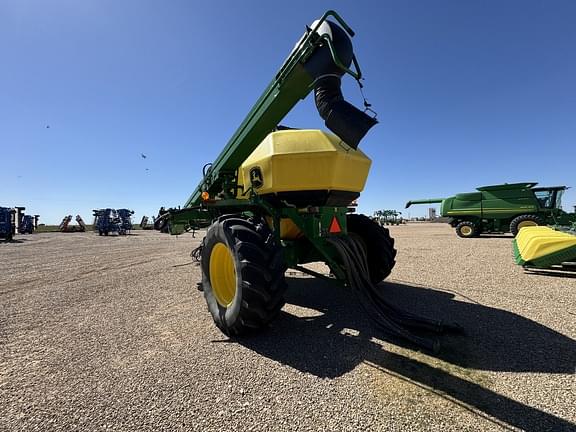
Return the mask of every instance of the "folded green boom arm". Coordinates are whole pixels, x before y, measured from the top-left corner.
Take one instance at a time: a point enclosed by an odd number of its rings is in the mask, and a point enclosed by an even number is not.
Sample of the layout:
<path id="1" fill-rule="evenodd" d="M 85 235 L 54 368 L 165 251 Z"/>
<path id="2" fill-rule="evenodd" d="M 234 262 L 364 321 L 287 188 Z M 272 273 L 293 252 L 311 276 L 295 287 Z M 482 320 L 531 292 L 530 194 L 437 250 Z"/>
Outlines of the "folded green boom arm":
<path id="1" fill-rule="evenodd" d="M 225 198 L 233 198 L 236 192 L 236 171 L 266 136 L 277 127 L 279 123 L 294 106 L 314 89 L 316 93 L 316 102 L 321 115 L 326 121 L 326 126 L 351 146 L 356 147 L 359 140 L 377 121 L 344 101 L 340 92 L 340 75 L 349 74 L 357 80 L 361 80 L 361 73 L 348 37 L 355 34 L 335 11 L 327 11 L 311 28 L 307 27 L 306 32 L 220 154 L 204 174 L 204 178 L 186 202 L 185 208 L 199 206 L 202 201 L 202 193 L 207 191 L 211 198 L 219 194 Z M 340 26 L 328 21 L 328 17 L 334 18 Z M 349 68 L 354 64 L 354 70 Z"/>

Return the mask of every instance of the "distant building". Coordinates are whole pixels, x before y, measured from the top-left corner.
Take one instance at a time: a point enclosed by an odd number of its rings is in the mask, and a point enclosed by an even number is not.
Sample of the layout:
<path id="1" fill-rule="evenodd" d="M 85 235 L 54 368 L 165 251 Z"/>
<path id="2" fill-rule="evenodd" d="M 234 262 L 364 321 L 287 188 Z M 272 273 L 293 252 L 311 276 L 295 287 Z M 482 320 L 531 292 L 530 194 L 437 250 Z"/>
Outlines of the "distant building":
<path id="1" fill-rule="evenodd" d="M 429 220 L 433 220 L 436 219 L 436 208 L 429 208 L 428 211 L 428 218 Z"/>

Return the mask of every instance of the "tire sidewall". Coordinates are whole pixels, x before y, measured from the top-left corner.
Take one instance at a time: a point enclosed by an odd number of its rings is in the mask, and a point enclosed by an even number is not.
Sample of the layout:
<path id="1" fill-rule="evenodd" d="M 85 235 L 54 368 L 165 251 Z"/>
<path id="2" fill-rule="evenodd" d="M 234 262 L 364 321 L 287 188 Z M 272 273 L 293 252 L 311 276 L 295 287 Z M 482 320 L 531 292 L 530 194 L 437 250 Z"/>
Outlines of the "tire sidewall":
<path id="1" fill-rule="evenodd" d="M 477 236 L 478 234 L 478 228 L 474 222 L 468 221 L 463 221 L 465 222 L 460 222 L 456 227 L 456 231 L 458 236 L 462 238 L 472 238 Z M 462 232 L 462 227 L 469 227 L 471 230 L 470 234 L 466 234 Z"/>
<path id="2" fill-rule="evenodd" d="M 209 310 L 218 326 L 222 329 L 226 329 L 229 322 L 232 326 L 239 318 L 242 302 L 241 275 L 241 264 L 237 255 L 234 244 L 231 244 L 231 239 L 225 234 L 224 223 L 217 221 L 209 229 L 206 235 L 202 252 L 201 266 L 202 270 L 202 280 L 204 296 Z M 234 262 L 236 277 L 236 291 L 235 296 L 231 304 L 227 307 L 221 306 L 218 302 L 214 294 L 210 279 L 210 259 L 214 246 L 218 243 L 222 243 L 226 245 L 230 251 Z"/>
<path id="3" fill-rule="evenodd" d="M 349 234 L 355 237 L 359 237 L 367 255 L 367 259 L 372 282 L 376 284 L 388 277 L 395 265 L 395 260 L 396 252 L 394 248 L 393 240 L 390 236 L 387 228 L 381 226 L 364 215 L 358 214 L 349 214 L 347 220 L 348 230 Z M 391 241 L 389 245 L 392 255 L 390 259 L 380 256 L 383 252 L 382 245 L 377 240 L 381 238 Z M 385 269 L 381 268 L 384 264 L 387 268 Z"/>

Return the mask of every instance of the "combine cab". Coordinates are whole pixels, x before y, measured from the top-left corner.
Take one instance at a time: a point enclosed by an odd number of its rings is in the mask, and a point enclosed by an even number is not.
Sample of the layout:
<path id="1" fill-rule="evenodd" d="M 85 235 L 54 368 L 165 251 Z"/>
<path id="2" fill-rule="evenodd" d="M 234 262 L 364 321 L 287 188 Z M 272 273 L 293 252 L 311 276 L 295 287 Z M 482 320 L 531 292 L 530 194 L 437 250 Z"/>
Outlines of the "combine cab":
<path id="1" fill-rule="evenodd" d="M 449 198 L 414 200 L 407 202 L 406 209 L 413 204 L 424 204 L 441 203 L 441 216 L 450 218 L 450 223 L 455 229 L 458 236 L 466 238 L 475 237 L 483 233 L 504 233 L 511 232 L 515 237 L 521 228 L 530 226 L 549 225 L 568 225 L 576 219 L 576 215 L 564 212 L 561 207 L 561 197 L 567 186 L 545 187 L 535 187 L 538 183 L 518 183 L 488 186 L 477 188 L 477 192 L 467 193 L 461 193 Z"/>

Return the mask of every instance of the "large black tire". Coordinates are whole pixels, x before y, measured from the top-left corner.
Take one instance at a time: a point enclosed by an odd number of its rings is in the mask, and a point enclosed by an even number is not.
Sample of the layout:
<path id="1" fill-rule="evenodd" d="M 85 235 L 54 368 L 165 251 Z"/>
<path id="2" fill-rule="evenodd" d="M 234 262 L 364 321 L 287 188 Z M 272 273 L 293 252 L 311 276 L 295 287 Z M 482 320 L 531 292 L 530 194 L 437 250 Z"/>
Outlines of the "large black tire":
<path id="1" fill-rule="evenodd" d="M 545 225 L 545 223 L 539 216 L 531 214 L 527 214 L 518 216 L 511 221 L 510 226 L 510 231 L 515 238 L 522 227 L 527 226 L 534 226 Z"/>
<path id="2" fill-rule="evenodd" d="M 266 224 L 262 220 L 246 219 L 235 215 L 220 217 L 211 224 L 203 241 L 201 256 L 202 286 L 207 305 L 217 327 L 226 335 L 233 336 L 244 334 L 249 331 L 264 328 L 277 316 L 284 304 L 284 295 L 286 288 L 284 274 L 286 269 L 282 248 Z"/>
<path id="3" fill-rule="evenodd" d="M 170 229 L 170 225 L 167 217 L 163 217 L 157 219 L 154 224 L 154 229 L 159 231 L 162 233 L 169 233 Z"/>
<path id="4" fill-rule="evenodd" d="M 391 237 L 388 229 L 381 226 L 364 215 L 356 214 L 349 214 L 347 217 L 347 227 L 349 235 L 358 237 L 365 248 L 366 252 L 369 272 L 371 281 L 375 284 L 380 282 L 389 276 L 395 264 L 395 259 L 397 252 L 394 246 L 394 239 Z"/>
<path id="5" fill-rule="evenodd" d="M 479 233 L 479 228 L 474 222 L 468 221 L 462 221 L 456 225 L 455 229 L 458 236 L 462 238 L 470 238 L 479 236 L 480 232 Z"/>

